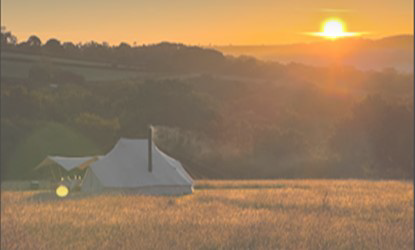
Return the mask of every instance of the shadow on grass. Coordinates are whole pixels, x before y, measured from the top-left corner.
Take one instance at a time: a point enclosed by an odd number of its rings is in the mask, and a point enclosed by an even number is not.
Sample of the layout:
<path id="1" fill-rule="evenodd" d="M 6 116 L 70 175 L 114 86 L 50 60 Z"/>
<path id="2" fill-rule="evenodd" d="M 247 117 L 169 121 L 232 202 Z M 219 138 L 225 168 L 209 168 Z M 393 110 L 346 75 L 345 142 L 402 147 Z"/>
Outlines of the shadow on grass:
<path id="1" fill-rule="evenodd" d="M 321 201 L 313 204 L 288 204 L 283 201 L 275 200 L 270 202 L 257 200 L 258 201 L 248 201 L 241 199 L 234 199 L 223 197 L 214 196 L 216 197 L 202 197 L 197 199 L 198 202 L 207 204 L 216 202 L 228 206 L 246 210 L 266 210 L 276 212 L 294 212 L 300 214 L 321 214 L 333 216 L 345 217 L 349 217 L 356 213 L 353 208 L 345 207 L 338 206 L 325 200 L 323 195 Z M 372 208 L 360 211 L 360 213 L 364 214 L 371 213 Z M 375 221 L 376 217 L 362 218 L 363 219 L 370 222 Z"/>
<path id="2" fill-rule="evenodd" d="M 263 184 L 243 184 L 241 185 L 196 185 L 193 189 L 202 190 L 212 189 L 217 190 L 239 190 L 260 189 L 283 189 L 287 188 L 304 189 L 310 189 L 310 187 L 309 186 L 301 185 L 296 185 L 276 184 L 265 185 Z"/>
<path id="3" fill-rule="evenodd" d="M 28 202 L 38 203 L 47 202 L 59 202 L 71 200 L 79 200 L 93 197 L 98 195 L 100 194 L 93 194 L 78 192 L 73 192 L 68 195 L 69 196 L 63 197 L 59 197 L 52 191 L 42 191 L 37 193 L 36 193 L 28 197 L 23 201 Z"/>
<path id="4" fill-rule="evenodd" d="M 332 212 L 332 210 L 329 206 L 325 206 L 323 203 L 317 204 L 302 205 L 298 204 L 287 204 L 278 201 L 266 203 L 262 202 L 255 202 L 240 200 L 232 199 L 221 197 L 214 197 L 214 199 L 198 199 L 198 201 L 203 203 L 218 202 L 229 206 L 236 207 L 240 209 L 252 210 L 261 210 L 263 209 L 271 211 L 300 211 L 303 213 L 313 213 Z M 342 208 L 342 211 L 336 211 L 340 213 L 345 213 Z"/>
<path id="5" fill-rule="evenodd" d="M 69 195 L 65 197 L 59 197 L 52 191 L 44 191 L 38 192 L 24 199 L 24 202 L 40 203 L 68 201 L 79 200 L 87 199 L 100 196 L 104 196 L 109 197 L 109 196 L 118 197 L 122 196 L 123 197 L 147 196 L 156 197 L 168 197 L 177 198 L 187 196 L 192 194 L 148 194 L 129 191 L 105 191 L 93 193 L 87 193 L 79 191 L 69 193 Z"/>

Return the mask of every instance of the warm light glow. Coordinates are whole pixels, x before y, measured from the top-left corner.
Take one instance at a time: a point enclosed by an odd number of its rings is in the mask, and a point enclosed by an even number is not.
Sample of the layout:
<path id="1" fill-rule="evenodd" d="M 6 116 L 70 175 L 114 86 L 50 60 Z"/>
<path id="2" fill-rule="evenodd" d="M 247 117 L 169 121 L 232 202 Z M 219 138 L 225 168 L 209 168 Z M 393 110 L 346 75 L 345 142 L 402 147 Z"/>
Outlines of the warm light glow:
<path id="1" fill-rule="evenodd" d="M 326 37 L 335 38 L 342 36 L 344 32 L 343 29 L 343 23 L 337 20 L 330 20 L 324 24 L 323 33 L 324 33 Z"/>
<path id="2" fill-rule="evenodd" d="M 121 42 L 126 42 L 132 45 L 136 41 L 137 45 L 158 43 L 164 41 L 194 45 L 272 45 L 314 42 L 316 37 L 304 36 L 303 32 L 322 32 L 319 24 L 327 18 L 343 18 L 350 28 L 343 31 L 362 31 L 357 29 L 362 29 L 371 33 L 367 38 L 378 39 L 388 36 L 414 33 L 414 1 L 408 0 L 395 1 L 389 0 L 377 0 L 355 1 L 346 0 L 328 1 L 312 1 L 308 0 L 290 1 L 271 1 L 267 0 L 251 1 L 241 1 L 237 0 L 221 1 L 136 1 L 129 0 L 109 1 L 98 0 L 78 1 L 44 1 L 3 0 L 1 4 L 1 25 L 18 37 L 18 43 L 25 41 L 32 35 L 37 35 L 44 45 L 49 38 L 55 38 L 62 42 L 84 43 L 94 41 L 101 43 L 105 41 L 112 45 L 117 45 Z M 66 13 L 77 13 L 75 17 Z M 100 11 L 92 11 L 98 7 Z"/>
<path id="3" fill-rule="evenodd" d="M 345 37 L 358 36 L 362 34 L 363 33 L 355 32 L 346 32 L 345 29 L 345 23 L 342 21 L 338 19 L 332 19 L 325 21 L 322 26 L 322 31 L 320 32 L 316 32 L 308 33 L 315 36 L 320 36 L 328 39 L 332 39 L 333 40 L 338 38 Z"/>
<path id="4" fill-rule="evenodd" d="M 69 190 L 65 185 L 61 185 L 57 187 L 56 191 L 56 195 L 60 197 L 65 197 L 69 194 Z"/>

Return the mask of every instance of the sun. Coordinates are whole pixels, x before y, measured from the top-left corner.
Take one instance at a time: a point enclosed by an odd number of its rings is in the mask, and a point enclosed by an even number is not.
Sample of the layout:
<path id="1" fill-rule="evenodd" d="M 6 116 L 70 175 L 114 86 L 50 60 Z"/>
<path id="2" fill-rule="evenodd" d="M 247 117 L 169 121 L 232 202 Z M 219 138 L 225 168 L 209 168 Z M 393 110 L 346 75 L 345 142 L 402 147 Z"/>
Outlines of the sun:
<path id="1" fill-rule="evenodd" d="M 324 36 L 332 39 L 335 39 L 339 37 L 344 36 L 343 25 L 344 24 L 340 21 L 336 20 L 331 20 L 326 22 L 325 21 L 323 28 L 323 32 Z"/>
<path id="2" fill-rule="evenodd" d="M 332 18 L 333 19 L 329 19 L 322 23 L 321 32 L 312 32 L 307 34 L 311 34 L 309 35 L 324 37 L 324 38 L 334 40 L 338 38 L 347 37 L 358 36 L 362 34 L 358 32 L 346 32 L 346 27 L 345 23 L 341 20 L 340 19 Z"/>

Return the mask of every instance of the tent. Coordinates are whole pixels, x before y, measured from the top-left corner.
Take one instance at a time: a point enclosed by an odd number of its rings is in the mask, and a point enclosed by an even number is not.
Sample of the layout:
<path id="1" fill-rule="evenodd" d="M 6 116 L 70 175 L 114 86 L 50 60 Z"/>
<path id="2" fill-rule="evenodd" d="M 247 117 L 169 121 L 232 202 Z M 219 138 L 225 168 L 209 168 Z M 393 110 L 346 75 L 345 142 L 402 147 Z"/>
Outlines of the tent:
<path id="1" fill-rule="evenodd" d="M 81 190 L 85 192 L 96 192 L 105 190 L 112 191 L 112 190 L 148 194 L 187 194 L 192 193 L 193 187 L 193 180 L 185 170 L 181 163 L 162 152 L 151 140 L 143 139 L 129 139 L 121 138 L 110 152 L 99 160 L 91 164 L 85 175 L 82 183 Z"/>
<path id="2" fill-rule="evenodd" d="M 62 177 L 69 174 L 77 169 L 81 171 L 86 169 L 89 165 L 98 160 L 103 156 L 97 156 L 75 157 L 49 156 L 48 156 L 37 166 L 36 166 L 34 170 L 45 170 L 49 169 L 54 179 L 58 180 Z"/>

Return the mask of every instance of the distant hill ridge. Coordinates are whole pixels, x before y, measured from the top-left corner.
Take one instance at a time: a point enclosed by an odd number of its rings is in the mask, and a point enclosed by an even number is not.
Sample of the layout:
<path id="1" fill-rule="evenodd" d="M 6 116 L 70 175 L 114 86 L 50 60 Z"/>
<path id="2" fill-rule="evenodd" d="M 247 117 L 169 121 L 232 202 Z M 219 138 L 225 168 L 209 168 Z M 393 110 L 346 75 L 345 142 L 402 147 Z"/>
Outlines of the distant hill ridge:
<path id="1" fill-rule="evenodd" d="M 414 36 L 412 35 L 397 35 L 376 39 L 370 39 L 358 37 L 347 38 L 343 38 L 332 41 L 328 40 L 321 41 L 317 42 L 305 43 L 281 44 L 269 45 L 234 45 L 214 46 L 206 47 L 216 49 L 220 51 L 234 49 L 235 51 L 238 49 L 252 49 L 275 48 L 285 48 L 283 49 L 292 48 L 304 48 L 316 46 L 327 45 L 338 45 L 351 44 L 355 45 L 386 46 L 400 48 L 407 48 L 413 50 Z"/>
<path id="2" fill-rule="evenodd" d="M 304 43 L 280 45 L 248 45 L 236 46 L 232 45 L 226 46 L 214 46 L 213 48 L 222 52 L 226 55 L 241 56 L 241 55 L 252 56 L 262 60 L 276 61 L 284 63 L 296 62 L 308 64 L 316 66 L 323 66 L 328 65 L 334 62 L 353 66 L 365 70 L 381 70 L 384 68 L 394 68 L 400 71 L 409 72 L 413 72 L 413 63 L 414 39 L 413 35 L 396 35 L 375 40 L 363 38 L 345 38 L 332 41 L 325 41 L 310 43 Z"/>
<path id="3" fill-rule="evenodd" d="M 265 75 L 255 64 L 262 62 L 244 58 L 232 59 L 229 55 L 238 57 L 242 55 L 253 57 L 264 61 L 279 62 L 272 65 L 273 70 L 269 70 L 269 74 L 274 74 L 282 64 L 296 63 L 313 66 L 324 67 L 336 64 L 351 66 L 357 69 L 381 71 L 385 69 L 393 68 L 400 72 L 413 73 L 414 60 L 413 55 L 413 35 L 400 35 L 374 40 L 359 38 L 347 38 L 334 41 L 324 41 L 306 44 L 251 46 L 228 46 L 207 48 L 187 45 L 176 43 L 162 42 L 158 44 L 137 46 L 132 47 L 127 44 L 121 44 L 117 46 L 110 46 L 93 42 L 72 47 L 58 42 L 53 46 L 48 46 L 49 42 L 35 46 L 22 44 L 2 46 L 1 61 L 2 77 L 21 78 L 27 78 L 35 67 L 49 68 L 54 67 L 77 74 L 88 80 L 110 79 L 115 80 L 145 76 L 150 73 L 183 74 L 228 74 L 246 77 L 248 75 L 257 77 Z"/>

